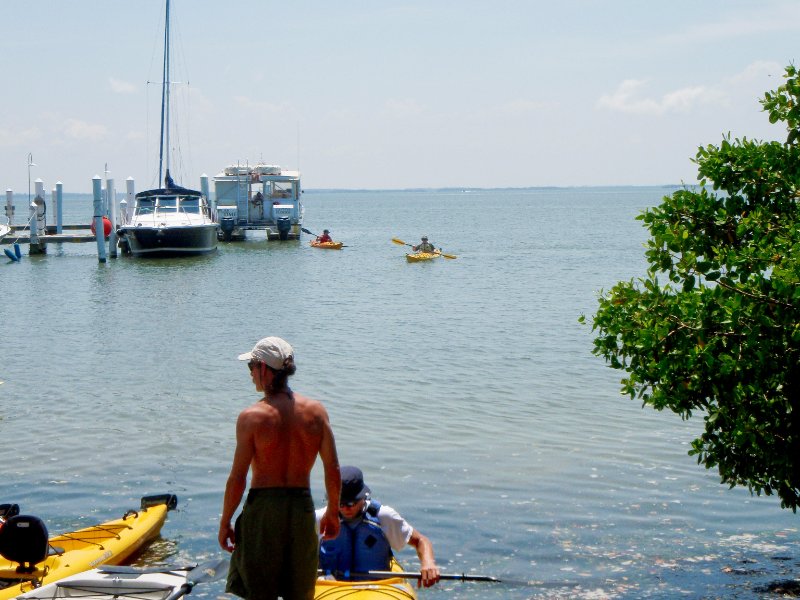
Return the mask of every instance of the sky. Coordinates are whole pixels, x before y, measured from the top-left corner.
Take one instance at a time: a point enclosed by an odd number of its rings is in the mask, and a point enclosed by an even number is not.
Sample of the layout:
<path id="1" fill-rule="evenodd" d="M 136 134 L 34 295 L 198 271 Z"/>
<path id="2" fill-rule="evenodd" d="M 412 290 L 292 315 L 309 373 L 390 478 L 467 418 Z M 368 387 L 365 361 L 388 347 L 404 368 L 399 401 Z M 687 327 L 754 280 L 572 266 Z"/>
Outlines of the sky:
<path id="1" fill-rule="evenodd" d="M 700 146 L 719 144 L 724 136 L 785 140 L 785 130 L 769 123 L 758 100 L 783 82 L 784 66 L 797 62 L 800 3 L 795 0 L 548 0 L 297 0 L 281 3 L 264 0 L 172 0 L 171 166 L 176 182 L 198 188 L 201 174 L 212 176 L 229 165 L 265 163 L 301 170 L 305 189 L 386 189 L 680 184 L 696 182 L 696 167 L 691 161 Z M 113 177 L 119 190 L 131 176 L 138 190 L 157 187 L 164 16 L 164 0 L 0 0 L 0 73 L 0 186 L 26 196 L 30 182 L 40 178 L 47 192 L 61 181 L 65 192 L 91 193 L 93 176 Z"/>

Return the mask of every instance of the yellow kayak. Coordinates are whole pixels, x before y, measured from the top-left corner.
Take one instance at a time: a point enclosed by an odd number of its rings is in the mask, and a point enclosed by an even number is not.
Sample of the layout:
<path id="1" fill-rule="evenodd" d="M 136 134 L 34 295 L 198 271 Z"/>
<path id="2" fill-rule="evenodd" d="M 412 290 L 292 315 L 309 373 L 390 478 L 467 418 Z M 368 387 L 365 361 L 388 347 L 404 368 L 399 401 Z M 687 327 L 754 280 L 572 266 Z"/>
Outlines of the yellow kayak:
<path id="1" fill-rule="evenodd" d="M 127 511 L 122 518 L 48 538 L 46 528 L 37 518 L 21 515 L 9 517 L 0 530 L 0 600 L 8 600 L 33 589 L 104 564 L 118 565 L 130 558 L 158 535 L 169 511 L 177 505 L 177 498 L 170 494 L 142 497 L 140 509 Z"/>
<path id="2" fill-rule="evenodd" d="M 423 252 L 418 252 L 416 253 L 406 254 L 407 262 L 416 262 L 427 261 L 432 260 L 441 256 L 440 252 L 431 253 Z"/>
<path id="3" fill-rule="evenodd" d="M 318 578 L 315 589 L 314 600 L 416 600 L 417 596 L 415 591 L 416 579 L 408 579 L 399 577 L 367 581 L 341 581 L 332 579 Z M 391 571 L 399 573 L 403 572 L 401 567 L 394 558 L 391 565 Z"/>
<path id="4" fill-rule="evenodd" d="M 342 248 L 344 242 L 323 242 L 311 241 L 310 244 L 312 247 L 324 249 L 331 249 L 338 250 Z"/>

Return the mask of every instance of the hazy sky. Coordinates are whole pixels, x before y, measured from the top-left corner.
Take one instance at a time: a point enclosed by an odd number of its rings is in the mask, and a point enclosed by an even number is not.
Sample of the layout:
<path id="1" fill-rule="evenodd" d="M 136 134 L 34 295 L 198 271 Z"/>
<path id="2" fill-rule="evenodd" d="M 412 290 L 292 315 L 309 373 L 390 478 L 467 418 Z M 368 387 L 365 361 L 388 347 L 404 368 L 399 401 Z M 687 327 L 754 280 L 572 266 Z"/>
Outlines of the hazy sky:
<path id="1" fill-rule="evenodd" d="M 785 131 L 769 124 L 757 100 L 782 83 L 783 67 L 798 58 L 800 3 L 795 0 L 545 1 L 533 0 L 359 0 L 355 1 L 173 0 L 173 30 L 173 175 L 182 184 L 197 188 L 200 174 L 214 175 L 228 164 L 264 162 L 302 170 L 305 188 L 501 187 L 687 183 L 695 180 L 694 156 L 698 146 L 719 142 L 724 133 L 758 139 L 784 139 Z M 31 181 L 41 177 L 48 192 L 60 180 L 67 192 L 90 192 L 93 175 L 103 176 L 106 163 L 119 188 L 132 175 L 139 190 L 156 185 L 164 0 L 0 0 L 0 73 L 0 187 L 28 193 L 28 153 L 32 153 Z"/>

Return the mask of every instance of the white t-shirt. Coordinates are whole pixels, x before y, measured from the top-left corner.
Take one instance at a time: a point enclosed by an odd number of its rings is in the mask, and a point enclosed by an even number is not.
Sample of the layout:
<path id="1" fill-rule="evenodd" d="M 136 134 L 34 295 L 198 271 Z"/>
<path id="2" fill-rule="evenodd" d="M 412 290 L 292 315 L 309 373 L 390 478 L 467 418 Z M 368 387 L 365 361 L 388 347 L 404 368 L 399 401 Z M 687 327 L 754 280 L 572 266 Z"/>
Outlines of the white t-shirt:
<path id="1" fill-rule="evenodd" d="M 407 522 L 403 518 L 396 510 L 389 506 L 382 504 L 377 516 L 382 530 L 393 550 L 398 551 L 405 547 L 410 539 L 413 532 L 412 526 Z M 326 508 L 316 509 L 316 525 L 317 531 L 319 534 L 319 524 L 321 519 L 325 512 Z"/>

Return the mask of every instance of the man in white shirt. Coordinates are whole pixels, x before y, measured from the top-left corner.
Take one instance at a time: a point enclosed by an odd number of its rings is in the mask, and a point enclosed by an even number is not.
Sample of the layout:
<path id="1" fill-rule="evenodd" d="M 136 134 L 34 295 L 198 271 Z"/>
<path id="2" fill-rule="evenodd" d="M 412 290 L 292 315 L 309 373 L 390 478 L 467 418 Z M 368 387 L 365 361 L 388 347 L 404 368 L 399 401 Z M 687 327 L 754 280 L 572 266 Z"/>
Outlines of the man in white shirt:
<path id="1" fill-rule="evenodd" d="M 340 470 L 342 482 L 339 511 L 341 525 L 339 534 L 335 539 L 322 541 L 320 549 L 320 567 L 324 572 L 347 577 L 352 573 L 363 574 L 352 578 L 363 578 L 365 573 L 374 570 L 384 571 L 389 569 L 393 551 L 399 551 L 408 544 L 415 548 L 420 562 L 420 586 L 430 587 L 440 580 L 440 571 L 435 562 L 433 548 L 429 539 L 411 526 L 398 512 L 389 506 L 379 504 L 370 497 L 370 489 L 365 485 L 362 470 L 352 466 L 342 466 Z M 326 509 L 316 510 L 318 523 Z"/>

